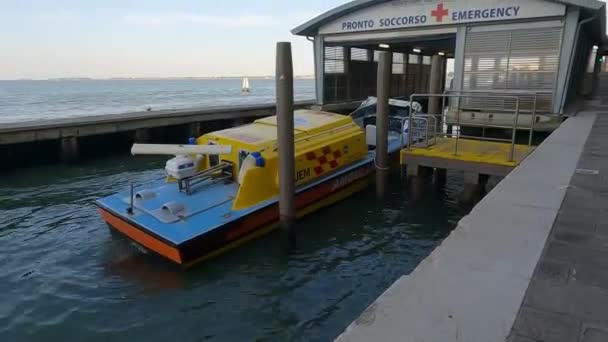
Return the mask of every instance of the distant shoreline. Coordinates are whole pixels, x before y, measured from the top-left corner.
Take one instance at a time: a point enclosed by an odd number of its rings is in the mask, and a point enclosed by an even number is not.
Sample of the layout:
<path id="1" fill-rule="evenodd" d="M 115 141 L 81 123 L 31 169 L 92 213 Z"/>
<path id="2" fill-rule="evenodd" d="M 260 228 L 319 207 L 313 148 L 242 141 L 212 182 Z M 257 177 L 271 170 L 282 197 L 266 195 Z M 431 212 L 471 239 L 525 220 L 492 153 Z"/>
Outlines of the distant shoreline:
<path id="1" fill-rule="evenodd" d="M 124 80 L 141 80 L 145 81 L 162 80 L 224 80 L 241 79 L 245 77 L 249 78 L 251 80 L 273 80 L 275 76 L 219 76 L 215 77 L 122 77 L 100 78 L 77 77 L 71 78 L 58 78 L 36 79 L 30 79 L 26 78 L 18 79 L 0 79 L 0 81 L 101 81 Z M 314 79 L 314 75 L 301 75 L 299 76 L 294 76 L 294 79 Z"/>

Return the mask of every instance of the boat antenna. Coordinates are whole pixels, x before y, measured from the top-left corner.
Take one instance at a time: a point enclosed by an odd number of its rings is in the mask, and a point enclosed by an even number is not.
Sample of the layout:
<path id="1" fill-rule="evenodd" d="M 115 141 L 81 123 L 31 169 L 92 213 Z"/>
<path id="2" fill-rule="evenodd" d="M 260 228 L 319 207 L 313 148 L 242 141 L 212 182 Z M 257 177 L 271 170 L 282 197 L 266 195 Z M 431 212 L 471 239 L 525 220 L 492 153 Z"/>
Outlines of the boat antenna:
<path id="1" fill-rule="evenodd" d="M 128 208 L 127 209 L 127 213 L 132 215 L 133 213 L 133 200 L 134 196 L 133 191 L 134 193 L 134 187 L 132 181 L 130 184 L 130 204 Z"/>

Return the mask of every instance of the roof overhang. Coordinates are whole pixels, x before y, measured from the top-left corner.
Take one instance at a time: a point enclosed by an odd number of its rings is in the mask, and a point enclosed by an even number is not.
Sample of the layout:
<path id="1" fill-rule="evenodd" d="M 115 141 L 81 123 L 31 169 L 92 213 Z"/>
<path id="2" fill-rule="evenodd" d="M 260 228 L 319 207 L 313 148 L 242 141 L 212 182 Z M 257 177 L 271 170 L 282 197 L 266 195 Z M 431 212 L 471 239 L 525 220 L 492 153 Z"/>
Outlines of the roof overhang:
<path id="1" fill-rule="evenodd" d="M 331 22 L 339 18 L 363 9 L 369 7 L 391 1 L 393 0 L 354 0 L 330 10 L 296 27 L 291 31 L 294 35 L 309 36 L 316 36 L 322 26 Z M 593 23 L 594 27 L 593 31 L 597 33 L 595 39 L 599 42 L 606 40 L 606 3 L 596 0 L 544 0 L 546 1 L 558 3 L 566 5 L 580 7 L 587 17 L 597 16 L 597 20 Z"/>

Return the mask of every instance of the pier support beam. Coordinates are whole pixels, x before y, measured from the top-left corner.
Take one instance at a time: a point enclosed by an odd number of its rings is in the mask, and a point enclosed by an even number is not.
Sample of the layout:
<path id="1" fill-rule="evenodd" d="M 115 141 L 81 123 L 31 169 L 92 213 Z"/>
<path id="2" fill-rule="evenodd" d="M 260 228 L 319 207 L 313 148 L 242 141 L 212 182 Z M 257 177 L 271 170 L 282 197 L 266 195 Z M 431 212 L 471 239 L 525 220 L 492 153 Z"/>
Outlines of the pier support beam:
<path id="1" fill-rule="evenodd" d="M 447 180 L 447 169 L 442 169 L 438 168 L 434 170 L 434 183 L 439 186 L 443 186 L 446 184 Z"/>
<path id="2" fill-rule="evenodd" d="M 488 175 L 485 175 L 474 172 L 464 172 L 464 188 L 462 193 L 460 197 L 460 201 L 467 204 L 475 203 L 484 196 L 485 192 L 485 187 L 488 181 L 489 177 Z"/>
<path id="3" fill-rule="evenodd" d="M 407 174 L 408 178 L 411 177 L 418 177 L 425 178 L 427 179 L 433 175 L 433 168 L 429 167 L 421 166 L 417 164 L 407 164 Z"/>
<path id="4" fill-rule="evenodd" d="M 475 172 L 468 172 L 468 171 L 464 173 L 464 184 L 473 185 L 479 185 L 481 180 L 480 174 Z"/>
<path id="5" fill-rule="evenodd" d="M 136 129 L 134 133 L 134 141 L 137 143 L 148 143 L 150 140 L 150 134 L 149 129 L 141 128 L 140 129 Z"/>
<path id="6" fill-rule="evenodd" d="M 193 122 L 195 123 L 190 123 L 188 126 L 188 136 L 191 137 L 198 138 L 201 132 L 201 123 L 199 122 Z"/>
<path id="7" fill-rule="evenodd" d="M 429 86 L 429 94 L 442 94 L 442 84 L 443 80 L 444 66 L 445 62 L 443 57 L 439 55 L 433 55 L 431 61 L 431 68 Z M 441 108 L 442 104 L 442 97 L 431 97 L 429 100 L 428 114 L 438 115 L 442 114 L 443 108 Z M 441 116 L 438 116 L 437 125 L 438 130 L 442 127 Z"/>
<path id="8" fill-rule="evenodd" d="M 411 199 L 415 201 L 419 199 L 424 195 L 426 186 L 427 186 L 432 178 L 433 174 L 433 168 L 421 166 L 416 164 L 407 164 L 407 177 L 408 189 Z"/>
<path id="9" fill-rule="evenodd" d="M 71 162 L 77 160 L 79 157 L 79 146 L 77 137 L 72 136 L 70 137 L 65 137 L 61 138 L 60 143 L 60 148 L 59 152 L 61 160 L 65 162 Z"/>

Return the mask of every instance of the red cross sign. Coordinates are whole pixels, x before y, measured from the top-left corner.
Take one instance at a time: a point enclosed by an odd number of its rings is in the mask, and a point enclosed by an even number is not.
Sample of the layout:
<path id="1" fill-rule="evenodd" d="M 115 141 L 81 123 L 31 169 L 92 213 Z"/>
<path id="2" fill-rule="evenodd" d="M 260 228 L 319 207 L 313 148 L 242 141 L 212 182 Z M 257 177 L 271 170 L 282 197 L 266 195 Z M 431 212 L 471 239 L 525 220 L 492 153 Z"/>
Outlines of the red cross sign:
<path id="1" fill-rule="evenodd" d="M 436 21 L 439 22 L 443 22 L 443 18 L 444 16 L 448 16 L 449 12 L 448 9 L 445 9 L 443 3 L 438 4 L 438 5 L 436 9 L 431 11 L 431 16 L 432 16 L 436 17 Z"/>

